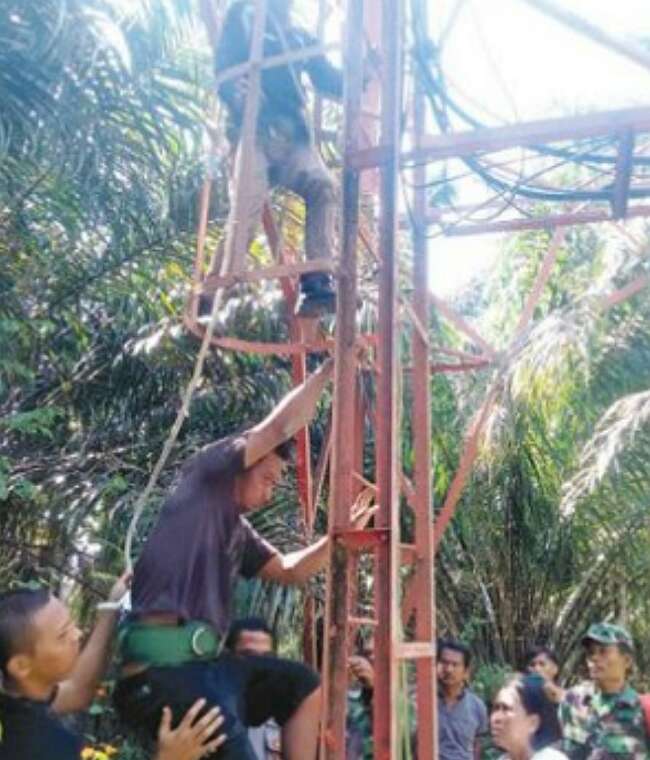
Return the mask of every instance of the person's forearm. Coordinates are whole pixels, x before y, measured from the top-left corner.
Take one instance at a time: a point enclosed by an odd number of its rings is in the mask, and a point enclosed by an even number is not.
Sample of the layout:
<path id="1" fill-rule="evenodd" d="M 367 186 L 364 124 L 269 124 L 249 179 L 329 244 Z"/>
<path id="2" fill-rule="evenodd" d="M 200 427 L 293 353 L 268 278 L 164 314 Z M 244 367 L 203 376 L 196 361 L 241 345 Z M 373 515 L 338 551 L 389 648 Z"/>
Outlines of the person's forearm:
<path id="1" fill-rule="evenodd" d="M 287 440 L 295 435 L 298 431 L 309 423 L 313 416 L 322 393 L 333 373 L 334 361 L 330 358 L 300 386 L 288 394 L 278 405 L 270 416 L 274 424 L 283 431 L 283 440 Z"/>
<path id="2" fill-rule="evenodd" d="M 97 686 L 107 667 L 111 643 L 117 619 L 117 611 L 113 610 L 99 611 L 97 621 L 86 645 L 80 655 L 76 665 L 69 679 L 73 684 L 80 701 L 88 705 L 92 702 Z"/>
<path id="3" fill-rule="evenodd" d="M 251 430 L 246 447 L 245 467 L 249 467 L 264 457 L 277 446 L 293 437 L 297 432 L 308 424 L 314 414 L 323 389 L 331 377 L 333 369 L 333 360 L 329 359 L 303 383 L 285 396 L 268 416 Z"/>
<path id="4" fill-rule="evenodd" d="M 324 536 L 314 544 L 301 550 L 287 554 L 283 559 L 284 568 L 288 574 L 290 582 L 296 584 L 304 584 L 314 575 L 324 568 L 327 563 L 329 542 L 328 537 Z"/>

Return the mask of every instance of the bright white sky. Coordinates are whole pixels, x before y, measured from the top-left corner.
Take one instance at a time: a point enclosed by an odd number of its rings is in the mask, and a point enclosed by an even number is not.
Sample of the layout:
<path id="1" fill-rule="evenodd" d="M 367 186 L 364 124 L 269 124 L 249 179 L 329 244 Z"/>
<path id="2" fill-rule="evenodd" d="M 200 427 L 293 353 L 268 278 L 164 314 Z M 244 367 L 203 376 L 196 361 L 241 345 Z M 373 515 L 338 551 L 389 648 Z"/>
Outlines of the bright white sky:
<path id="1" fill-rule="evenodd" d="M 467 0 L 462 7 L 443 50 L 443 66 L 450 79 L 466 97 L 461 104 L 479 118 L 493 123 L 544 118 L 594 110 L 650 105 L 650 71 L 547 17 L 522 0 Z M 431 246 L 432 289 L 441 295 L 449 295 L 476 273 L 493 262 L 499 246 L 500 236 L 482 235 L 469 238 L 437 239 Z M 617 37 L 650 40 L 650 0 L 554 0 Z M 430 7 L 443 10 L 438 19 L 432 19 L 433 37 L 437 38 L 457 0 L 439 0 Z M 477 109 L 483 103 L 493 115 L 491 119 Z"/>

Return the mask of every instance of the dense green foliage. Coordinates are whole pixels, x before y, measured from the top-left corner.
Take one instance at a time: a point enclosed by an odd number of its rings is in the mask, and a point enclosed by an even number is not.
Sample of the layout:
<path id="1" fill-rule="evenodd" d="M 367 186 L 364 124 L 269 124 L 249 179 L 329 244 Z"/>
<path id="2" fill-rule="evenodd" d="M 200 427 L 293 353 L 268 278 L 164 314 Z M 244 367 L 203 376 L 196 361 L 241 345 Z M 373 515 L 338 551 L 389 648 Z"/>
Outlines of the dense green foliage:
<path id="1" fill-rule="evenodd" d="M 650 384 L 650 333 L 647 320 L 650 303 L 646 291 L 609 311 L 602 311 L 599 299 L 645 270 L 647 247 L 642 229 L 636 246 L 616 235 L 597 237 L 594 231 L 576 230 L 569 235 L 532 325 L 489 378 L 436 379 L 434 386 L 434 418 L 439 421 L 435 435 L 438 499 L 442 500 L 457 461 L 459 435 L 490 382 L 495 394 L 476 467 L 439 557 L 438 598 L 442 627 L 469 638 L 484 658 L 517 663 L 526 647 L 536 640 L 557 646 L 567 675 L 572 672 L 579 654 L 578 642 L 589 621 L 612 616 L 628 622 L 643 643 L 644 661 L 649 643 L 646 615 L 648 552 L 647 390 Z M 502 265 L 485 295 L 482 328 L 500 349 L 507 347 L 526 293 L 549 241 L 546 235 L 531 234 L 513 239 L 504 253 Z"/>

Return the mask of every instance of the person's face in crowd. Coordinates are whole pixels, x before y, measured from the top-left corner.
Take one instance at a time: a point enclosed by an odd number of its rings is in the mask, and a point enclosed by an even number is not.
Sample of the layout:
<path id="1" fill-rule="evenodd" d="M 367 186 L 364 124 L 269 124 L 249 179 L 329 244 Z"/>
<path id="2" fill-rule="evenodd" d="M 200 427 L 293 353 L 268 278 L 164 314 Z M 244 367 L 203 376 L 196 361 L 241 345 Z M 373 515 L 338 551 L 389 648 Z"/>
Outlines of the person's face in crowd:
<path id="1" fill-rule="evenodd" d="M 586 657 L 590 677 L 602 691 L 618 690 L 625 681 L 629 669 L 632 663 L 631 655 L 620 649 L 618 645 L 605 645 L 595 641 L 588 641 L 586 648 Z"/>
<path id="2" fill-rule="evenodd" d="M 453 691 L 463 687 L 469 678 L 469 669 L 465 664 L 464 653 L 450 649 L 444 648 L 441 652 L 437 665 L 437 672 L 438 680 L 445 691 Z"/>
<path id="3" fill-rule="evenodd" d="M 238 635 L 234 650 L 237 655 L 266 655 L 273 654 L 273 643 L 272 638 L 266 631 L 242 630 Z"/>
<path id="4" fill-rule="evenodd" d="M 559 671 L 557 664 L 545 653 L 542 652 L 536 656 L 528 663 L 527 670 L 530 673 L 536 673 L 542 676 L 547 681 L 555 681 Z"/>
<path id="5" fill-rule="evenodd" d="M 239 506 L 243 511 L 254 511 L 263 507 L 271 500 L 274 489 L 281 479 L 285 465 L 284 460 L 276 454 L 273 451 L 239 476 L 237 482 L 236 498 Z"/>
<path id="6" fill-rule="evenodd" d="M 532 752 L 530 743 L 532 737 L 538 729 L 540 721 L 539 716 L 526 713 L 517 690 L 514 686 L 509 686 L 500 690 L 494 702 L 490 720 L 490 726 L 493 740 L 496 745 L 504 750 L 512 757 L 529 756 Z"/>
<path id="7" fill-rule="evenodd" d="M 28 683 L 33 686 L 50 687 L 64 680 L 73 669 L 79 655 L 81 632 L 73 621 L 66 606 L 55 597 L 50 597 L 48 603 L 34 614 L 30 628 L 30 639 L 24 651 L 18 653 L 11 657 L 7 665 L 7 669 L 11 677 L 17 684 Z"/>

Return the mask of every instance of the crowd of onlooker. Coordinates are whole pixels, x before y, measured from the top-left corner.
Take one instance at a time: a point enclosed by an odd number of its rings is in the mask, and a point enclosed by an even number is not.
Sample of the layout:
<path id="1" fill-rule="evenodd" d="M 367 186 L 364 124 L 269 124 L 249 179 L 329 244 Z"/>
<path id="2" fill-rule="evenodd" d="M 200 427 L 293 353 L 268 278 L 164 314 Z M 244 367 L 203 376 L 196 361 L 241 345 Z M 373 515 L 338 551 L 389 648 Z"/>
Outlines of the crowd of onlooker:
<path id="1" fill-rule="evenodd" d="M 650 756 L 650 709 L 644 695 L 638 693 L 627 683 L 634 659 L 634 644 L 631 636 L 623 626 L 603 622 L 592 625 L 583 636 L 582 643 L 589 679 L 564 689 L 559 683 L 560 663 L 554 651 L 547 646 L 535 645 L 526 652 L 519 672 L 513 673 L 495 694 L 487 696 L 489 705 L 471 689 L 472 653 L 467 644 L 451 639 L 439 640 L 437 650 L 437 720 L 439 760 L 477 760 L 482 757 L 518 760 L 637 760 Z M 346 760 L 368 760 L 373 757 L 372 734 L 372 705 L 374 681 L 372 637 L 356 637 L 356 654 L 349 659 Z M 232 627 L 226 646 L 235 653 L 273 655 L 275 648 L 273 633 L 260 617 L 238 620 Z M 282 757 L 279 727 L 271 721 L 260 727 L 250 729 L 250 736 L 259 760 L 278 760 Z M 413 753 L 415 757 L 416 720 L 413 716 Z"/>
<path id="2" fill-rule="evenodd" d="M 527 652 L 518 671 L 508 675 L 494 692 L 478 694 L 472 689 L 472 650 L 463 642 L 447 638 L 437 642 L 437 747 L 440 760 L 639 760 L 650 756 L 650 695 L 639 694 L 629 683 L 635 656 L 634 642 L 626 628 L 608 621 L 591 624 L 581 641 L 588 677 L 584 682 L 561 684 L 561 662 L 550 647 L 536 645 Z M 124 590 L 123 578 L 115 586 L 107 603 L 99 606 L 99 619 L 83 651 L 79 646 L 80 634 L 66 606 L 44 589 L 10 592 L 0 598 L 0 760 L 79 760 L 79 736 L 55 715 L 84 710 L 89 695 L 105 667 L 104 657 L 112 634 L 115 603 Z M 280 675 L 269 694 L 268 680 L 256 674 L 270 672 L 279 662 L 273 632 L 264 619 L 251 617 L 234 621 L 224 641 L 221 661 L 235 669 L 236 663 L 248 663 L 256 703 L 265 703 L 264 711 L 250 713 L 244 729 L 245 760 L 279 760 L 287 756 L 286 721 L 271 719 L 270 715 L 286 715 L 293 703 Z M 157 731 L 157 744 L 149 756 L 157 760 L 198 760 L 203 757 L 221 757 L 229 733 L 222 727 L 232 694 L 215 708 L 204 699 L 188 700 L 185 717 L 172 723 L 171 709 L 164 707 Z M 348 665 L 346 760 L 370 760 L 373 756 L 373 696 L 375 685 L 373 636 L 358 630 Z M 418 716 L 413 692 L 409 689 L 397 709 L 405 706 L 402 727 L 413 758 L 417 758 Z M 204 629 L 197 628 L 192 642 L 196 649 L 207 646 Z M 151 692 L 142 689 L 141 701 L 151 701 Z M 233 754 L 225 756 L 244 760 L 244 755 Z"/>

